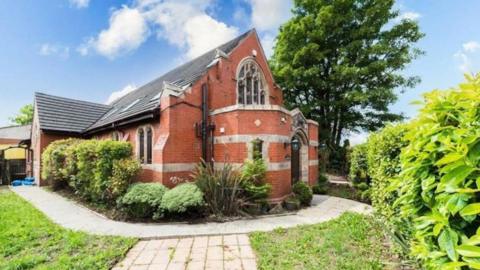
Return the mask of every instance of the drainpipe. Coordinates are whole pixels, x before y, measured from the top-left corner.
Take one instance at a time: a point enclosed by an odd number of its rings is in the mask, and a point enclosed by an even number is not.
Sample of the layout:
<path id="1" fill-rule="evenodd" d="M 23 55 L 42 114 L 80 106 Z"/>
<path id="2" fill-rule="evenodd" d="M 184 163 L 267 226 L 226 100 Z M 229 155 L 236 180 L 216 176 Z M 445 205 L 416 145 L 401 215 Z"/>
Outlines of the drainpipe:
<path id="1" fill-rule="evenodd" d="M 202 147 L 202 159 L 206 162 L 210 162 L 210 160 L 208 160 L 208 86 L 205 82 L 202 86 L 202 102 L 201 106 L 202 110 L 202 122 L 201 127 Z"/>

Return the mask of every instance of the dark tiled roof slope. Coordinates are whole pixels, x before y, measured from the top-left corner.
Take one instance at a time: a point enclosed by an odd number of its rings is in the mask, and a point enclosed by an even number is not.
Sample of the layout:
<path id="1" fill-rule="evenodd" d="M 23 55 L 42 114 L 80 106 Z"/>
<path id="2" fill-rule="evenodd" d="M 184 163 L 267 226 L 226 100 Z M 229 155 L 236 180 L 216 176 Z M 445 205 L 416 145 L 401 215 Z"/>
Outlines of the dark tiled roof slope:
<path id="1" fill-rule="evenodd" d="M 37 105 L 41 129 L 56 131 L 79 133 L 87 132 L 110 125 L 110 124 L 152 111 L 159 107 L 159 100 L 154 98 L 164 89 L 164 83 L 170 84 L 179 89 L 186 89 L 206 73 L 210 64 L 214 61 L 217 56 L 217 49 L 222 52 L 228 54 L 246 37 L 255 30 L 251 30 L 230 41 L 168 72 L 160 77 L 115 101 L 109 105 L 81 101 L 52 96 L 36 92 L 35 101 Z"/>
<path id="2" fill-rule="evenodd" d="M 83 101 L 65 98 L 39 93 L 35 93 L 35 102 L 37 109 L 40 128 L 45 130 L 78 133 L 82 133 L 112 108 L 111 106 L 107 105 Z"/>
<path id="3" fill-rule="evenodd" d="M 117 100 L 112 103 L 112 110 L 87 130 L 92 130 L 138 114 L 155 109 L 159 103 L 151 100 L 162 91 L 165 81 L 180 88 L 192 84 L 202 76 L 207 70 L 210 63 L 215 59 L 218 49 L 227 54 L 228 54 L 250 33 L 255 30 L 250 30 L 230 41 L 168 72 L 160 77 Z M 122 112 L 123 109 L 138 100 L 138 102 L 126 111 Z"/>

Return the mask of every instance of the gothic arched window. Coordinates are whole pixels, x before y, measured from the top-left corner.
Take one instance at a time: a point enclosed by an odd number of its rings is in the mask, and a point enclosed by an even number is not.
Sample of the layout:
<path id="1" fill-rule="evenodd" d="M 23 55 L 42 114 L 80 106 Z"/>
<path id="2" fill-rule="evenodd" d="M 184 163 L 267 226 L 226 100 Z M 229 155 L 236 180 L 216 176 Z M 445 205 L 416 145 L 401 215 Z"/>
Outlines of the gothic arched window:
<path id="1" fill-rule="evenodd" d="M 143 164 L 145 160 L 145 146 L 144 141 L 145 143 L 145 138 L 144 129 L 142 128 L 140 128 L 138 132 L 138 142 L 139 152 L 138 150 L 140 162 Z"/>
<path id="2" fill-rule="evenodd" d="M 255 61 L 251 59 L 242 62 L 240 69 L 238 73 L 237 82 L 238 104 L 265 104 L 266 99 L 265 97 L 266 93 L 264 79 L 263 74 L 261 70 Z"/>
<path id="3" fill-rule="evenodd" d="M 153 130 L 151 126 L 144 126 L 139 128 L 137 132 L 138 136 L 137 141 L 138 157 L 141 163 L 144 164 L 152 164 L 153 162 Z"/>

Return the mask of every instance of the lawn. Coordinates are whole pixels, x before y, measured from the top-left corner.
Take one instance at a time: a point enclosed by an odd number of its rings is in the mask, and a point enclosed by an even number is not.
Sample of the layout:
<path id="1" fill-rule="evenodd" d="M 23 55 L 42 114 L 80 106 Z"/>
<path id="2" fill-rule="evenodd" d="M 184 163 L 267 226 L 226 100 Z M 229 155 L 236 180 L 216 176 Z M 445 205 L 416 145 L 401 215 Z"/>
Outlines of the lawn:
<path id="1" fill-rule="evenodd" d="M 110 269 L 118 261 L 123 258 L 126 253 L 137 241 L 136 239 L 120 237 L 96 236 L 64 229 L 50 221 L 43 214 L 28 203 L 7 189 L 0 189 L 0 269 Z"/>
<path id="2" fill-rule="evenodd" d="M 381 224 L 377 223 L 373 217 L 350 213 L 346 213 L 337 219 L 315 225 L 301 226 L 290 229 L 278 229 L 272 232 L 260 232 L 251 234 L 250 239 L 258 258 L 259 269 L 343 269 L 400 269 L 400 265 L 390 251 L 385 237 L 383 233 Z"/>

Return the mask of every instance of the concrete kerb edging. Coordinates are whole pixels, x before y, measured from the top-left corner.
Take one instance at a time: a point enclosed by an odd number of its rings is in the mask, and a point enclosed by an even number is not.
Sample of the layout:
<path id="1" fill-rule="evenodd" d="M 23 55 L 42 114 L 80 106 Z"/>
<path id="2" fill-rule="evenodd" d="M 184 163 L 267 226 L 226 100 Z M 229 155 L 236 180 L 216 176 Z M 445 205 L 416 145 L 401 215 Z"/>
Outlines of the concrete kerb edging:
<path id="1" fill-rule="evenodd" d="M 92 210 L 60 195 L 35 187 L 17 187 L 9 189 L 32 204 L 54 222 L 69 229 L 83 231 L 91 234 L 102 235 L 117 235 L 142 239 L 164 239 L 224 235 L 235 235 L 249 233 L 256 231 L 269 231 L 279 228 L 287 228 L 324 222 L 335 218 L 348 211 L 368 214 L 372 212 L 371 206 L 361 203 L 341 198 L 315 195 L 312 206 L 294 213 L 262 216 L 257 218 L 236 220 L 225 222 L 211 222 L 192 224 L 187 222 L 165 223 L 130 223 L 111 220 Z"/>

